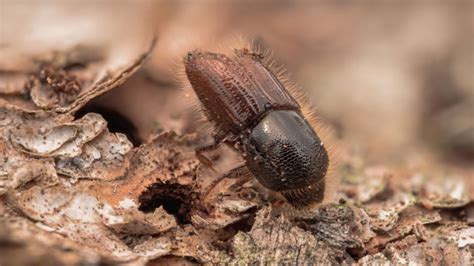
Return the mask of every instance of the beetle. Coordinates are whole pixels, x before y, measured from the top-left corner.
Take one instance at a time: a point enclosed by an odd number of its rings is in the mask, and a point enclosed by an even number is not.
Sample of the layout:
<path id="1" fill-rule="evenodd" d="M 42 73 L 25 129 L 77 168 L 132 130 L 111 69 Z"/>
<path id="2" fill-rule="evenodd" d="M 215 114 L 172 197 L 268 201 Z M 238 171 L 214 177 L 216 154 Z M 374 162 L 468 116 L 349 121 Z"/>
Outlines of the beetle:
<path id="1" fill-rule="evenodd" d="M 212 163 L 203 153 L 214 150 L 225 143 L 241 154 L 245 162 L 245 166 L 265 188 L 281 193 L 292 206 L 304 208 L 322 202 L 324 198 L 326 187 L 326 177 L 330 162 L 330 157 L 324 143 L 304 114 L 302 106 L 290 93 L 274 72 L 266 65 L 263 54 L 244 49 L 234 49 L 234 54 L 230 56 L 223 54 L 197 50 L 187 53 L 184 59 L 185 75 L 200 102 L 206 118 L 214 124 L 213 143 L 196 148 L 197 159 L 212 167 Z"/>

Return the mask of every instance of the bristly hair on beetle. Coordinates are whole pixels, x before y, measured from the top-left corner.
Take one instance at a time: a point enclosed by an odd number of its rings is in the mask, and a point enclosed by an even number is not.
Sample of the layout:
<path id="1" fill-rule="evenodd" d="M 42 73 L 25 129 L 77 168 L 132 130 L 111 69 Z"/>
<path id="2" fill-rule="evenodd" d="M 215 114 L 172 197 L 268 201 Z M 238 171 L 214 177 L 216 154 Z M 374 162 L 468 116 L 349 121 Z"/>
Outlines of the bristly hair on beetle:
<path id="1" fill-rule="evenodd" d="M 193 50 L 184 57 L 184 74 L 196 96 L 205 118 L 213 124 L 212 131 L 213 143 L 196 148 L 196 156 L 204 164 L 212 168 L 212 162 L 204 153 L 216 149 L 222 144 L 227 144 L 240 154 L 245 162 L 243 168 L 258 180 L 265 188 L 280 193 L 294 207 L 301 209 L 309 209 L 318 204 L 332 200 L 333 191 L 336 183 L 332 174 L 334 163 L 333 151 L 329 145 L 329 132 L 319 123 L 306 98 L 289 79 L 282 69 L 278 69 L 266 54 L 251 49 L 251 45 L 245 45 L 244 48 L 235 49 L 230 53 L 218 53 L 201 50 Z"/>

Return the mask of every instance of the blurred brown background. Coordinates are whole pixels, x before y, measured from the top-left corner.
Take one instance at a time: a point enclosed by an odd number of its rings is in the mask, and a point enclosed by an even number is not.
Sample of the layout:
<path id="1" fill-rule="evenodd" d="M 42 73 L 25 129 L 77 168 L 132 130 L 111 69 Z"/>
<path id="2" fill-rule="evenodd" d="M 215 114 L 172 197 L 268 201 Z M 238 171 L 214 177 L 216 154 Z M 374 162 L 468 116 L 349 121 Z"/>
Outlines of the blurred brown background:
<path id="1" fill-rule="evenodd" d="M 78 44 L 99 47 L 108 53 L 111 61 L 125 60 L 144 47 L 153 34 L 158 35 L 158 42 L 142 76 L 146 76 L 148 83 L 136 78 L 102 98 L 101 102 L 128 117 L 141 130 L 140 137 L 145 139 L 158 123 L 161 128 L 180 130 L 171 120 L 187 105 L 173 93 L 181 86 L 176 81 L 175 66 L 186 51 L 197 46 L 211 48 L 236 36 L 244 36 L 255 41 L 258 45 L 272 51 L 275 60 L 285 66 L 295 82 L 305 89 L 322 117 L 331 125 L 346 146 L 381 161 L 391 158 L 397 161 L 406 159 L 407 155 L 417 152 L 459 164 L 470 165 L 474 157 L 474 1 L 217 1 L 9 1 L 1 0 L 0 5 L 1 34 L 0 39 L 0 67 L 5 71 L 19 69 L 29 56 L 53 49 L 67 49 Z"/>

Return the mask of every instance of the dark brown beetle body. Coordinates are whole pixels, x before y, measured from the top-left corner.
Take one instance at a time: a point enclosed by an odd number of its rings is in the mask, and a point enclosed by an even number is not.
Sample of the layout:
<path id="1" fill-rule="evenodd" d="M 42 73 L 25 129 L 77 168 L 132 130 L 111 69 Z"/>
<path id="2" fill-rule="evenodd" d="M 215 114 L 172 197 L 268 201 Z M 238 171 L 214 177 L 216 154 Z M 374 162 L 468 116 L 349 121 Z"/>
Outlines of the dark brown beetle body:
<path id="1" fill-rule="evenodd" d="M 186 74 L 203 107 L 207 118 L 215 124 L 216 128 L 214 134 L 215 144 L 199 150 L 198 152 L 214 148 L 221 143 L 227 143 L 241 153 L 245 160 L 246 166 L 262 185 L 274 191 L 281 192 L 292 205 L 300 207 L 323 201 L 325 188 L 325 177 L 329 163 L 329 158 L 326 150 L 318 135 L 304 117 L 301 111 L 301 107 L 272 72 L 262 62 L 262 56 L 245 50 L 235 50 L 235 56 L 231 58 L 221 54 L 195 51 L 188 54 L 184 61 Z"/>

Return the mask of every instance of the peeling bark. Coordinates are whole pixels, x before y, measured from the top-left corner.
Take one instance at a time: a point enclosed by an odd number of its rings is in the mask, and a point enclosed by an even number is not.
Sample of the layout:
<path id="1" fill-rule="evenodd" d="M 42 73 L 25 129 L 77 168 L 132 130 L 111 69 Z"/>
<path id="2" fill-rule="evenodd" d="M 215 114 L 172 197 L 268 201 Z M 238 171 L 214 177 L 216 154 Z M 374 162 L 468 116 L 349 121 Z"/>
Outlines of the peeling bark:
<path id="1" fill-rule="evenodd" d="M 9 95 L 0 105 L 0 250 L 12 256 L 2 256 L 1 261 L 26 252 L 31 258 L 18 257 L 18 263 L 35 261 L 64 264 L 97 263 L 145 263 L 184 260 L 188 263 L 221 264 L 358 264 L 363 265 L 413 262 L 426 263 L 472 263 L 473 232 L 472 227 L 472 192 L 469 185 L 469 173 L 458 174 L 454 177 L 437 174 L 425 182 L 418 172 L 400 173 L 384 167 L 369 167 L 364 164 L 356 164 L 349 154 L 335 174 L 342 180 L 337 192 L 340 202 L 321 206 L 314 212 L 302 212 L 280 204 L 280 199 L 265 189 L 253 178 L 228 169 L 240 163 L 233 151 L 223 148 L 211 155 L 220 172 L 216 173 L 200 164 L 193 151 L 207 136 L 204 132 L 188 133 L 187 116 L 177 116 L 173 126 L 182 132 L 176 133 L 166 127 L 136 148 L 125 134 L 111 131 L 105 118 L 97 113 L 86 112 L 82 117 L 75 117 L 76 112 L 87 104 L 123 83 L 141 67 L 149 54 L 148 49 L 127 65 L 104 74 L 95 64 L 107 62 L 100 56 L 78 62 L 67 52 L 41 64 L 21 88 L 3 87 L 2 95 Z M 83 64 L 82 72 L 71 74 L 70 65 Z M 157 90 L 164 97 L 168 92 Z"/>

